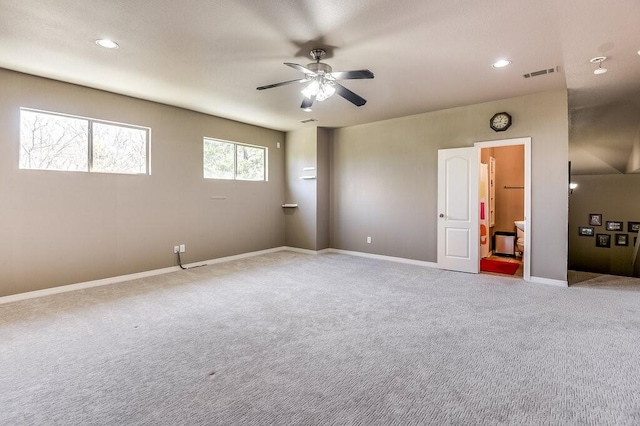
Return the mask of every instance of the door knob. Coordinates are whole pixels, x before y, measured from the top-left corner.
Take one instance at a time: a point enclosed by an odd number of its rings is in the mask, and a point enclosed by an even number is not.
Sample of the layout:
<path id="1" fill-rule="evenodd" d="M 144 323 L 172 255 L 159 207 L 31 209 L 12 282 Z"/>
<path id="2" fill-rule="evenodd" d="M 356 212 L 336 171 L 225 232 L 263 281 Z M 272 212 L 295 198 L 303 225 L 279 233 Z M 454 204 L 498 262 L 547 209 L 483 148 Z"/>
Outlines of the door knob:
<path id="1" fill-rule="evenodd" d="M 444 218 L 444 214 L 441 213 L 439 216 L 440 218 Z"/>

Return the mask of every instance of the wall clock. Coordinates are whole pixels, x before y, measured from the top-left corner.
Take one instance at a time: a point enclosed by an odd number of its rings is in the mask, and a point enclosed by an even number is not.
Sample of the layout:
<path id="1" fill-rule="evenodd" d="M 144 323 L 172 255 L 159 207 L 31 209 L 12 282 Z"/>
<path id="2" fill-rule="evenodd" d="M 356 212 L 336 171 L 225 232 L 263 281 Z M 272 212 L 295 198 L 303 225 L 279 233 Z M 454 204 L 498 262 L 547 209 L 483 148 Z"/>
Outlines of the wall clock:
<path id="1" fill-rule="evenodd" d="M 497 132 L 506 131 L 510 127 L 512 123 L 512 119 L 511 115 L 506 112 L 499 112 L 494 114 L 490 120 L 490 126 L 493 130 Z"/>

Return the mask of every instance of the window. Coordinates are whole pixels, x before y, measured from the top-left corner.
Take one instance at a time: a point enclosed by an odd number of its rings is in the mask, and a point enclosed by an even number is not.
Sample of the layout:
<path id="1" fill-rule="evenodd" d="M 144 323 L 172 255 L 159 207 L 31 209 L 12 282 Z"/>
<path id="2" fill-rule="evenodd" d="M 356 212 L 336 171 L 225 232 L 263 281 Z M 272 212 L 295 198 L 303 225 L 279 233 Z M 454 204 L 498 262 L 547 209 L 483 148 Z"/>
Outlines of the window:
<path id="1" fill-rule="evenodd" d="M 20 156 L 19 165 L 20 169 L 30 169 L 131 174 L 148 174 L 149 128 L 118 124 L 84 118 L 25 109 L 21 109 Z"/>
<path id="2" fill-rule="evenodd" d="M 203 146 L 204 178 L 223 179 L 247 180 L 254 181 L 267 181 L 266 168 L 267 148 L 213 139 L 205 138 Z"/>

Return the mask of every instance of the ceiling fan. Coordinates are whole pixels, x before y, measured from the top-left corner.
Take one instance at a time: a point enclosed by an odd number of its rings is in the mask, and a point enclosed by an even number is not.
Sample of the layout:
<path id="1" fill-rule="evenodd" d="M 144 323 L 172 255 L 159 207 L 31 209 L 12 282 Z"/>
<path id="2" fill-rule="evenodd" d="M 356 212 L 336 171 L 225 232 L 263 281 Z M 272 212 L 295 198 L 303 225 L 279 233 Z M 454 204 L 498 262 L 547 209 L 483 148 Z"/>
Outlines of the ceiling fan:
<path id="1" fill-rule="evenodd" d="M 286 63 L 284 64 L 305 74 L 303 79 L 292 80 L 258 87 L 257 90 L 263 90 L 290 84 L 295 83 L 307 83 L 302 92 L 305 97 L 300 107 L 306 111 L 310 111 L 312 106 L 315 101 L 323 101 L 336 93 L 355 105 L 359 107 L 365 104 L 366 100 L 337 82 L 338 80 L 355 79 L 371 79 L 375 77 L 371 71 L 366 69 L 349 71 L 333 72 L 331 66 L 320 61 L 326 54 L 325 50 L 321 49 L 312 49 L 310 55 L 316 63 L 310 63 L 306 67 L 295 63 Z"/>

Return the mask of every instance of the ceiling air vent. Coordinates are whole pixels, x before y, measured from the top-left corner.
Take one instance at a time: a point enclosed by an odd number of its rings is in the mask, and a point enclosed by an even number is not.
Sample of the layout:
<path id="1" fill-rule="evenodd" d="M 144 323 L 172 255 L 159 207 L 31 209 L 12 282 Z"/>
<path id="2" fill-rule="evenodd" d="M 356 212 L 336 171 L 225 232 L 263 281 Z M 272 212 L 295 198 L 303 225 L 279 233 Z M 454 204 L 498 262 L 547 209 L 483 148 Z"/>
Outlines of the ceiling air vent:
<path id="1" fill-rule="evenodd" d="M 306 123 L 318 121 L 317 119 L 313 118 L 309 118 L 309 119 L 302 120 L 299 122 L 303 123 Z"/>
<path id="2" fill-rule="evenodd" d="M 528 78 L 535 77 L 552 73 L 559 72 L 559 66 L 558 66 L 554 68 L 545 69 L 528 73 L 523 75 L 524 78 Z"/>

